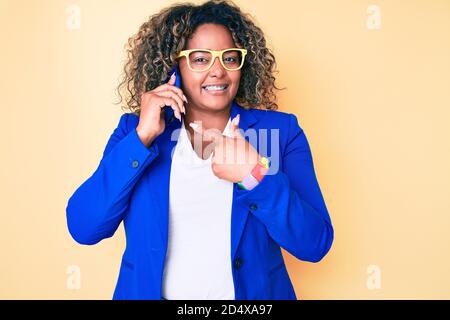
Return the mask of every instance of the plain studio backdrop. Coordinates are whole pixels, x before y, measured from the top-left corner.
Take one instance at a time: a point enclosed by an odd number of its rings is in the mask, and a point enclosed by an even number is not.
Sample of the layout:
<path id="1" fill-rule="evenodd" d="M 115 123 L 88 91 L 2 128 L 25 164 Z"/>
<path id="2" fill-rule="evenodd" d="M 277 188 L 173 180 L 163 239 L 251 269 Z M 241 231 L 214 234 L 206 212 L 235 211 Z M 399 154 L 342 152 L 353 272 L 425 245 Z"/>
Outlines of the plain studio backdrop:
<path id="1" fill-rule="evenodd" d="M 318 264 L 299 261 L 283 251 L 297 295 L 303 299 L 417 299 L 450 299 L 450 140 L 450 4 L 449 0 L 371 1 L 350 0 L 290 1 L 268 1 L 236 0 L 236 4 L 251 14 L 262 29 L 278 63 L 277 86 L 288 88 L 278 93 L 279 110 L 296 114 L 310 142 L 316 172 L 335 230 L 335 241 L 329 254 Z M 69 197 L 97 168 L 104 148 L 122 113 L 115 94 L 125 57 L 123 46 L 149 16 L 175 2 L 139 0 L 70 0 L 0 0 L 1 67 L 0 83 L 2 123 L 0 127 L 1 150 L 0 299 L 111 299 L 116 282 L 125 242 L 122 224 L 114 237 L 93 246 L 80 246 L 71 238 L 67 229 L 65 208 Z"/>

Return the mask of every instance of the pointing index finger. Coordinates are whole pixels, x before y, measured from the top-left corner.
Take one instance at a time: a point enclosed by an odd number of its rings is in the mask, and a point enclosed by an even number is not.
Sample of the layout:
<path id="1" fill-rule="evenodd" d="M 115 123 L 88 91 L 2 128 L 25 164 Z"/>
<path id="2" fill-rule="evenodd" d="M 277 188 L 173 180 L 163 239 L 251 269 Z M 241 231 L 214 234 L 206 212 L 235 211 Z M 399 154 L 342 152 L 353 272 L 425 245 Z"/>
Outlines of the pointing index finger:
<path id="1" fill-rule="evenodd" d="M 217 142 L 215 143 L 220 142 L 223 137 L 222 133 L 217 129 L 213 128 L 205 130 L 204 129 L 201 124 L 196 123 L 192 122 L 188 125 L 192 127 L 194 131 L 202 135 L 203 139 L 203 140 Z"/>

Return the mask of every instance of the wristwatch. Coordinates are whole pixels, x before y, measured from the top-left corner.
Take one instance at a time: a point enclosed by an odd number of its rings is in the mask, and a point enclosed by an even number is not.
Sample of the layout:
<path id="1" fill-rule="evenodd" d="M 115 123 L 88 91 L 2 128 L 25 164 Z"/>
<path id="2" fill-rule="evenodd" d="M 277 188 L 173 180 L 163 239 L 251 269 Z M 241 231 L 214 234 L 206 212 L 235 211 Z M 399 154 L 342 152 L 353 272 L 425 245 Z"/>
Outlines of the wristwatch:
<path id="1" fill-rule="evenodd" d="M 266 157 L 259 157 L 258 163 L 255 165 L 251 171 L 252 172 L 245 177 L 244 177 L 242 181 L 237 183 L 240 188 L 246 190 L 250 190 L 254 188 L 263 178 L 269 169 L 270 165 L 270 160 Z"/>

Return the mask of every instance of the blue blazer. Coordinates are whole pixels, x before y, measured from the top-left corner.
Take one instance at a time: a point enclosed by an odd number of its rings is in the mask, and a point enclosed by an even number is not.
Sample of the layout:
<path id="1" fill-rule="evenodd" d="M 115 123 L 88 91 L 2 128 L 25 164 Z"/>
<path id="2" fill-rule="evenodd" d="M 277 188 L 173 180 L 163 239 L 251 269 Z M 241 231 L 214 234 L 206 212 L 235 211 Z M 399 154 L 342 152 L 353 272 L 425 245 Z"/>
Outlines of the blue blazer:
<path id="1" fill-rule="evenodd" d="M 255 188 L 249 191 L 240 189 L 234 182 L 231 219 L 231 250 L 230 255 L 236 300 L 249 299 L 297 299 L 283 259 L 281 247 L 302 261 L 318 262 L 327 254 L 333 242 L 334 231 L 314 170 L 312 155 L 307 139 L 294 114 L 256 109 L 247 110 L 233 101 L 231 108 L 231 119 L 240 114 L 239 126 L 244 132 L 250 128 L 256 129 L 258 135 L 266 129 L 268 142 L 274 139 L 280 141 L 263 149 L 254 145 L 260 154 L 269 157 L 277 172 L 270 171 Z M 171 136 L 175 129 L 181 128 L 181 122 L 175 118 L 172 110 L 168 107 L 165 113 L 166 130 L 147 148 L 140 140 L 135 129 L 140 118 L 134 114 L 123 114 L 117 127 L 109 138 L 101 160 L 95 172 L 79 186 L 69 200 L 66 209 L 68 229 L 72 237 L 80 244 L 92 245 L 114 234 L 119 225 L 123 220 L 126 237 L 126 248 L 123 255 L 113 299 L 161 299 L 162 281 L 168 238 L 169 183 L 172 153 L 177 141 Z M 273 134 L 270 129 L 278 129 L 279 134 Z M 274 157 L 280 160 L 274 165 Z"/>

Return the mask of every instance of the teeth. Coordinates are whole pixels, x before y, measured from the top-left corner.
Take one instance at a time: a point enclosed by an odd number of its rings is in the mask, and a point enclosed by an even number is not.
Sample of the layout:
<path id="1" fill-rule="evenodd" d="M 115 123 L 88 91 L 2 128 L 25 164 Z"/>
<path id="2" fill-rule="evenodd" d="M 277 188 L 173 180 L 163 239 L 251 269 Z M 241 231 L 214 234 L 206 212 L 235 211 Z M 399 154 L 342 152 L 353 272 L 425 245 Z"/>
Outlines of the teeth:
<path id="1" fill-rule="evenodd" d="M 215 90 L 223 90 L 228 86 L 224 85 L 226 86 L 206 86 L 205 89 L 208 90 L 212 91 Z"/>

